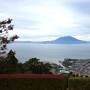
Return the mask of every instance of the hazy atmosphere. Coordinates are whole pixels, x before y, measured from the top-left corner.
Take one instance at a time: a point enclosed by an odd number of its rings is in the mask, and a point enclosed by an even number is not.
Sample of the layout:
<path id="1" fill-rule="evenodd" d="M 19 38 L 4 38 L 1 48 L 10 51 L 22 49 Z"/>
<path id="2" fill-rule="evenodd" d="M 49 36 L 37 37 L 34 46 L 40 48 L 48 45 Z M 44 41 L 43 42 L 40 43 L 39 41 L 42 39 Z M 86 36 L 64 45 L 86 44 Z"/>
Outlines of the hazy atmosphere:
<path id="1" fill-rule="evenodd" d="M 0 79 L 0 90 L 31 90 L 84 90 L 90 90 L 90 0 L 0 0 Z"/>
<path id="2" fill-rule="evenodd" d="M 66 36 L 68 35 L 73 36 L 79 39 L 84 40 L 90 41 L 90 6 L 90 0 L 0 0 L 0 1 L 2 4 L 0 6 L 0 19 L 2 20 L 9 17 L 14 19 L 14 22 L 13 22 L 15 26 L 14 27 L 14 33 L 16 33 L 21 37 L 17 40 L 28 40 L 35 41 L 52 40 L 62 36 Z M 10 33 L 10 36 L 13 32 L 12 30 Z"/>

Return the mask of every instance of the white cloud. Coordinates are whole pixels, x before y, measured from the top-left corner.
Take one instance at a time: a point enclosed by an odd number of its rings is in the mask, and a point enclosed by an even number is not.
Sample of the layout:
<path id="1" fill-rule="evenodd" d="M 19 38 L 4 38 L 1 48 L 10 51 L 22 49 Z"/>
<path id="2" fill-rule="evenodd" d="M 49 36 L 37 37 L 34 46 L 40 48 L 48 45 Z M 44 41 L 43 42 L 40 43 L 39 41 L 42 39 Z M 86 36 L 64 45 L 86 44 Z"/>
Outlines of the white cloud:
<path id="1" fill-rule="evenodd" d="M 74 3 L 78 2 L 82 4 L 82 2 L 90 2 L 87 0 L 55 0 L 26 0 L 28 1 L 21 0 L 17 0 L 13 2 L 14 1 L 8 0 L 9 1 L 5 0 L 7 2 L 2 1 L 3 3 L 0 7 L 0 18 L 8 18 L 9 16 L 14 19 L 15 26 L 14 33 L 16 32 L 22 38 L 29 38 L 33 36 L 33 38 L 36 37 L 41 40 L 45 40 L 45 36 L 44 38 L 45 35 L 47 40 L 47 36 L 56 35 L 60 36 L 69 35 L 76 35 L 80 34 L 80 35 L 85 32 L 86 35 L 87 30 L 89 33 L 89 28 L 86 27 L 85 24 L 90 23 L 89 21 L 90 16 L 89 14 L 84 15 L 79 12 L 77 12 L 71 8 L 66 5 L 66 3 Z M 32 24 L 33 20 L 35 22 Z M 8 7 L 8 8 L 5 7 L 9 6 Z M 86 23 L 81 23 L 84 22 Z M 22 28 L 25 27 L 27 28 Z M 49 36 L 48 38 L 50 39 Z M 11 31 L 10 33 L 12 33 Z M 38 24 L 35 24 L 36 23 Z M 42 36 L 42 39 L 41 37 Z M 52 40 L 52 37 L 51 38 Z"/>
<path id="2" fill-rule="evenodd" d="M 88 41 L 90 41 L 90 34 L 85 34 L 87 35 L 78 35 L 73 37 L 76 37 L 78 39 Z"/>

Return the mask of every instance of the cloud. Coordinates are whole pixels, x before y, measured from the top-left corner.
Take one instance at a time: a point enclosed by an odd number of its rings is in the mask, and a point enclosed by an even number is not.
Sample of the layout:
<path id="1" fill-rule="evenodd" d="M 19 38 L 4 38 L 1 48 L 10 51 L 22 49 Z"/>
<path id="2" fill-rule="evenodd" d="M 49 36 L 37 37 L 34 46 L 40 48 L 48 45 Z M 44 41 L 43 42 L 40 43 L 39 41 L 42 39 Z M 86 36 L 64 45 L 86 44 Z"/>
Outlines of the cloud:
<path id="1" fill-rule="evenodd" d="M 90 25 L 89 27 L 90 21 L 90 1 L 88 0 L 54 0 L 12 0 L 0 0 L 2 4 L 0 6 L 0 19 L 5 18 L 6 18 L 10 17 L 14 19 L 15 28 L 15 32 L 13 33 L 17 32 L 20 35 L 21 39 L 24 38 L 28 38 L 28 39 L 32 37 L 32 39 L 36 37 L 41 40 L 45 40 L 45 37 L 49 39 L 51 39 L 51 36 L 57 36 L 72 35 L 88 35 L 86 34 L 90 33 Z M 56 38 L 57 37 L 52 37 L 54 38 Z M 42 39 L 41 37 L 42 35 Z"/>
<path id="2" fill-rule="evenodd" d="M 89 14 L 90 14 L 89 10 L 90 12 L 90 1 L 88 0 L 77 0 L 79 1 L 75 0 L 77 1 L 72 0 L 71 2 L 67 2 L 66 6 L 70 6 L 68 7 L 73 8 L 71 9 L 79 13 L 88 15 Z"/>
<path id="3" fill-rule="evenodd" d="M 76 38 L 81 40 L 90 41 L 90 34 L 85 34 L 87 35 L 79 35 L 73 36 Z"/>

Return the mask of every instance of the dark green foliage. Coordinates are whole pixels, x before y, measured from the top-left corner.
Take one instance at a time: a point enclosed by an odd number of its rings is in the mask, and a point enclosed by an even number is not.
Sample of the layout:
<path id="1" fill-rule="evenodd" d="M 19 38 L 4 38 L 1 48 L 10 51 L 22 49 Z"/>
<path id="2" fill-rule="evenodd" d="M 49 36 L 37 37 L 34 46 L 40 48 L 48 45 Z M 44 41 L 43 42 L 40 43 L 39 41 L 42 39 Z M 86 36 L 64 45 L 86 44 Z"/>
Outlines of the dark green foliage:
<path id="1" fill-rule="evenodd" d="M 51 78 L 53 79 L 49 78 L 31 78 L 25 79 L 21 78 L 23 79 L 0 79 L 0 90 L 68 90 L 66 89 L 67 87 L 67 83 L 66 79 L 59 79 L 53 78 L 55 79 Z M 68 86 L 69 90 L 90 90 L 90 78 L 86 79 L 88 78 L 80 79 L 82 78 L 78 79 L 75 79 L 71 78 L 73 79 L 68 79 Z"/>
<path id="2" fill-rule="evenodd" d="M 61 79 L 52 79 L 54 78 L 50 79 L 42 78 L 43 79 L 39 78 L 34 79 L 30 78 L 31 79 L 0 79 L 0 90 L 66 90 L 66 87 L 65 80 Z"/>
<path id="3" fill-rule="evenodd" d="M 48 63 L 44 63 L 40 61 L 40 60 L 36 58 L 33 58 L 31 59 L 25 63 L 24 64 L 27 68 L 26 67 L 27 71 L 31 71 L 32 73 L 41 74 L 46 74 L 50 73 L 51 65 Z"/>
<path id="4" fill-rule="evenodd" d="M 69 87 L 72 88 L 74 89 L 72 90 L 90 90 L 90 78 L 81 78 L 77 79 L 69 79 Z"/>
<path id="5" fill-rule="evenodd" d="M 18 61 L 16 57 L 15 56 L 15 52 L 14 52 L 11 50 L 10 50 L 7 56 L 6 60 L 8 65 L 16 66 L 18 63 Z"/>
<path id="6" fill-rule="evenodd" d="M 0 61 L 0 73 L 16 73 L 17 71 L 18 60 L 17 59 L 15 56 L 15 54 L 11 49 L 10 51 L 5 59 L 1 60 Z"/>
<path id="7" fill-rule="evenodd" d="M 0 61 L 0 73 L 26 73 L 41 74 L 50 74 L 51 72 L 50 73 L 51 66 L 52 65 L 48 63 L 44 63 L 40 61 L 40 60 L 36 58 L 32 58 L 27 61 L 23 64 L 24 63 L 18 63 L 18 60 L 15 56 L 15 52 L 14 52 L 11 50 L 10 50 L 6 58 L 2 58 Z"/>

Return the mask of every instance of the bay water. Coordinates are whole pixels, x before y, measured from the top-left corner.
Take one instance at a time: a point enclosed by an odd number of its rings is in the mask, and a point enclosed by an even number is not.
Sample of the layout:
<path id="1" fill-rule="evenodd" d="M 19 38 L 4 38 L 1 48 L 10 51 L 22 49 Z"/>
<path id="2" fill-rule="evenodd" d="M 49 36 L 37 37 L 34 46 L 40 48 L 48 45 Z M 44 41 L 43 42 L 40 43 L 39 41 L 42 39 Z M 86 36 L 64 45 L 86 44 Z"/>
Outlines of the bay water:
<path id="1" fill-rule="evenodd" d="M 15 50 L 16 54 L 17 59 L 18 57 L 19 62 L 24 62 L 30 59 L 30 58 L 34 58 L 35 57 L 43 61 L 58 63 L 59 61 L 63 61 L 65 58 L 80 59 L 90 59 L 90 44 L 37 44 L 33 43 L 35 44 L 31 43 L 12 43 L 8 45 L 8 48 L 11 49 Z"/>

